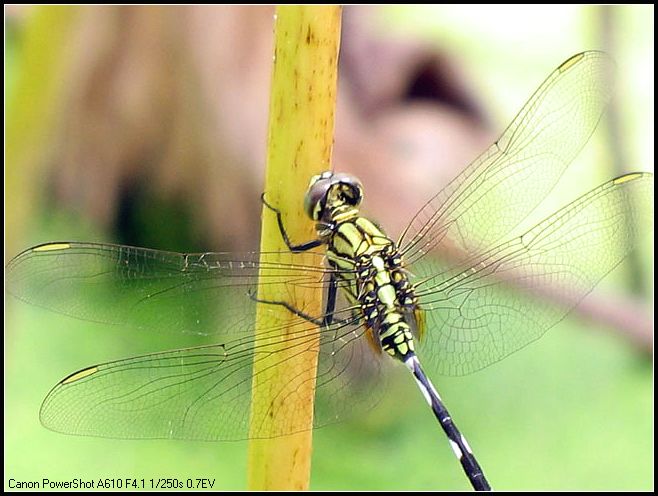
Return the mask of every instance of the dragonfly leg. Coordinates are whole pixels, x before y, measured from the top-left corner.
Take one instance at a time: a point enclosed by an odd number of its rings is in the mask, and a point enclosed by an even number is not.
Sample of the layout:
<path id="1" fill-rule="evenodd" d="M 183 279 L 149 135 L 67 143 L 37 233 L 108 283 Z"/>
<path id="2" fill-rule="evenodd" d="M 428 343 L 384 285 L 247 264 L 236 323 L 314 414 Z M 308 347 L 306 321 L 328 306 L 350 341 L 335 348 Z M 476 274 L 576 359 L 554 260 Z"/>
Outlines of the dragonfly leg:
<path id="1" fill-rule="evenodd" d="M 328 292 L 324 315 L 320 318 L 314 317 L 298 309 L 291 304 L 285 301 L 266 300 L 257 298 L 255 294 L 250 291 L 249 295 L 252 300 L 258 303 L 282 306 L 295 315 L 316 325 L 322 327 L 327 327 L 333 324 L 343 325 L 354 321 L 358 316 L 353 315 L 347 318 L 334 320 L 334 314 L 336 302 L 336 297 L 338 286 L 333 274 L 332 274 Z"/>
<path id="2" fill-rule="evenodd" d="M 338 289 L 337 282 L 335 275 L 331 272 L 330 277 L 329 286 L 327 294 L 323 326 L 329 326 L 332 324 L 333 320 L 336 303 L 337 287 Z"/>
<path id="3" fill-rule="evenodd" d="M 303 312 L 295 307 L 289 303 L 285 301 L 280 301 L 260 299 L 256 297 L 256 295 L 249 291 L 249 295 L 252 300 L 258 303 L 270 305 L 275 305 L 282 306 L 295 315 L 304 319 L 316 325 L 321 326 L 324 324 L 325 320 L 324 318 L 317 318 Z"/>
<path id="4" fill-rule="evenodd" d="M 322 244 L 322 240 L 318 239 L 295 245 L 291 243 L 284 226 L 280 210 L 269 204 L 265 198 L 265 193 L 261 193 L 261 202 L 269 209 L 276 214 L 278 226 L 282 237 L 288 248 L 293 252 L 300 252 L 307 251 Z"/>

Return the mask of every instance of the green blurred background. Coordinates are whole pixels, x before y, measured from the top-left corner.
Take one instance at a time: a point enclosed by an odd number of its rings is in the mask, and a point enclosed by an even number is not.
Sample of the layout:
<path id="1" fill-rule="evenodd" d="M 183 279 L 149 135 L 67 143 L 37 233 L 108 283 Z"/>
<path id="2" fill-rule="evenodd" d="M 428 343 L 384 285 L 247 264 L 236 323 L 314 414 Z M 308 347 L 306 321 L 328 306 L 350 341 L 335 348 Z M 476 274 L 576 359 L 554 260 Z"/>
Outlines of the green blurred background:
<path id="1" fill-rule="evenodd" d="M 157 248 L 191 251 L 256 248 L 271 52 L 271 9 L 264 7 L 24 7 L 5 10 L 6 188 L 5 260 L 32 244 L 53 240 L 115 241 Z M 610 177 L 634 170 L 653 171 L 653 7 L 485 6 L 346 8 L 339 93 L 347 96 L 337 118 L 336 164 L 359 173 L 372 196 L 371 213 L 387 226 L 387 209 L 376 202 L 396 185 L 396 178 L 413 170 L 416 143 L 395 142 L 407 170 L 381 159 L 392 132 L 434 131 L 417 118 L 418 99 L 383 96 L 386 80 L 365 81 L 357 66 L 376 56 L 395 64 L 397 46 L 446 63 L 455 73 L 439 72 L 447 81 L 433 84 L 453 92 L 433 93 L 435 114 L 452 116 L 445 127 L 469 145 L 451 177 L 499 133 L 538 85 L 559 63 L 580 50 L 599 48 L 610 52 L 619 66 L 612 120 L 606 120 L 544 207 L 547 213 Z M 494 488 L 501 490 L 649 490 L 653 488 L 653 398 L 652 335 L 635 334 L 606 317 L 577 311 L 539 341 L 487 370 L 462 378 L 433 378 Z M 115 478 L 156 479 L 211 478 L 218 489 L 245 489 L 247 443 L 109 440 L 66 436 L 47 431 L 38 422 L 38 407 L 52 385 L 72 371 L 100 362 L 183 345 L 177 338 L 127 340 L 110 329 L 42 311 L 8 298 L 5 331 L 5 489 L 11 478 L 19 481 Z M 409 378 L 401 371 L 385 403 L 365 417 L 320 430 L 315 434 L 311 489 L 463 489 L 470 488 L 442 433 Z M 587 299 L 638 309 L 640 329 L 652 328 L 653 276 L 652 235 L 648 234 L 635 259 L 618 267 Z M 406 203 L 396 227 L 421 205 Z M 386 164 L 387 174 L 369 169 L 363 162 Z M 365 25 L 369 33 L 368 44 L 354 32 Z M 368 47 L 361 56 L 354 46 Z"/>

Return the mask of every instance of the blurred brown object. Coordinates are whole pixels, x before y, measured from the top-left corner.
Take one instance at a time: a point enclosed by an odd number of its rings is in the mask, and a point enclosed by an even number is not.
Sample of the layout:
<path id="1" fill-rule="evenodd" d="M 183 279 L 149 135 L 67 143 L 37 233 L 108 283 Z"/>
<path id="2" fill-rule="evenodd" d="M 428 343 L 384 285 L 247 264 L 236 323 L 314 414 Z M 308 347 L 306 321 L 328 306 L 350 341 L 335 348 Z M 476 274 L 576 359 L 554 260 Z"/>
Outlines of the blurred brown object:
<path id="1" fill-rule="evenodd" d="M 204 233 L 209 250 L 255 249 L 258 245 L 259 195 L 262 189 L 272 51 L 272 7 L 234 6 L 97 6 L 84 8 L 75 37 L 75 60 L 54 145 L 44 163 L 56 201 L 68 209 L 79 211 L 107 229 L 115 223 L 122 193 L 148 187 L 150 194 L 177 198 L 190 204 L 197 230 Z M 350 170 L 362 179 L 367 189 L 366 209 L 386 220 L 392 233 L 398 232 L 412 213 L 487 144 L 492 135 L 484 133 L 478 108 L 456 69 L 457 63 L 420 42 L 393 39 L 378 27 L 376 7 L 345 8 L 341 53 L 338 112 L 334 162 L 338 170 Z"/>

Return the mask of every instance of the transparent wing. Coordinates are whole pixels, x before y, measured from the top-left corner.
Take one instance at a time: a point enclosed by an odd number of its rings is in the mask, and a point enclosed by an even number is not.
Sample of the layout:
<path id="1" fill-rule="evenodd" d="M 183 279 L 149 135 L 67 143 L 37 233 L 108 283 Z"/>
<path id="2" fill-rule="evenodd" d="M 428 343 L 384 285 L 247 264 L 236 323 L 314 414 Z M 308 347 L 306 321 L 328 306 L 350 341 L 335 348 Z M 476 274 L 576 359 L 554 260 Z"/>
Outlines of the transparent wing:
<path id="1" fill-rule="evenodd" d="M 40 416 L 44 426 L 62 433 L 120 438 L 165 438 L 219 440 L 233 440 L 266 436 L 261 427 L 270 413 L 261 407 L 251 409 L 252 388 L 270 388 L 266 372 L 254 378 L 254 363 L 263 360 L 269 365 L 295 363 L 292 378 L 276 394 L 284 406 L 299 404 L 298 390 L 304 386 L 305 374 L 316 362 L 289 359 L 314 352 L 318 353 L 314 426 L 318 427 L 366 411 L 379 401 L 385 382 L 381 376 L 382 355 L 366 328 L 361 326 L 351 305 L 340 296 L 333 314 L 336 324 L 321 329 L 301 316 L 279 321 L 281 307 L 255 302 L 256 286 L 282 284 L 290 292 L 302 286 L 325 291 L 329 272 L 321 267 L 296 264 L 294 253 L 283 254 L 291 263 L 258 262 L 258 254 L 249 254 L 241 258 L 233 254 L 205 254 L 189 255 L 114 245 L 82 243 L 53 243 L 27 250 L 9 263 L 6 278 L 8 291 L 23 300 L 73 317 L 149 332 L 170 331 L 210 335 L 216 344 L 163 352 L 92 366 L 70 375 L 54 387 L 42 405 Z M 257 305 L 265 306 L 266 328 L 255 338 L 254 318 Z M 305 429 L 292 420 L 266 435 L 279 436 Z"/>
<path id="2" fill-rule="evenodd" d="M 290 295 L 298 287 L 316 288 L 321 292 L 326 286 L 327 269 L 323 268 L 322 255 L 317 254 L 317 265 L 298 264 L 293 253 L 276 254 L 284 263 L 261 261 L 258 253 L 233 254 L 229 253 L 186 254 L 109 244 L 63 242 L 46 244 L 26 250 L 8 263 L 6 274 L 6 286 L 9 293 L 26 302 L 83 320 L 119 326 L 132 330 L 147 329 L 158 332 L 221 336 L 241 332 L 253 322 L 254 308 L 252 300 L 259 286 L 282 286 Z"/>
<path id="3" fill-rule="evenodd" d="M 436 263 L 426 258 L 411 270 L 420 277 L 416 288 L 429 325 L 418 352 L 426 367 L 434 366 L 437 372 L 449 375 L 464 375 L 492 364 L 540 337 L 552 326 L 562 319 L 608 272 L 618 265 L 633 247 L 639 234 L 652 231 L 653 175 L 646 172 L 626 175 L 605 183 L 568 205 L 517 238 L 470 258 L 459 266 L 444 270 Z"/>
<path id="4" fill-rule="evenodd" d="M 537 90 L 497 141 L 421 209 L 414 217 L 400 239 L 399 248 L 410 264 L 432 250 L 442 254 L 450 253 L 455 263 L 496 244 L 533 211 L 552 189 L 567 167 L 587 141 L 595 128 L 611 93 L 604 76 L 612 69 L 613 62 L 604 52 L 590 51 L 573 56 L 557 68 Z"/>
<path id="5" fill-rule="evenodd" d="M 286 357 L 308 353 L 318 347 L 317 328 L 300 321 L 289 334 L 285 344 L 285 354 L 279 352 L 276 337 L 266 344 L 257 344 L 249 335 L 224 344 L 177 350 L 116 361 L 91 367 L 78 372 L 61 381 L 47 396 L 41 408 L 40 417 L 43 424 L 52 430 L 72 434 L 119 438 L 161 438 L 207 440 L 238 440 L 250 438 L 274 437 L 302 431 L 307 427 L 295 423 L 295 415 L 281 415 L 288 422 L 278 426 L 278 431 L 264 433 L 262 427 L 272 412 L 262 406 L 252 412 L 251 399 L 253 394 L 259 394 L 258 388 L 269 389 L 267 381 L 255 381 L 253 363 L 276 356 L 274 363 L 286 365 Z M 367 410 L 377 404 L 384 386 L 380 377 L 381 357 L 362 335 L 365 330 L 352 324 L 345 324 L 320 333 L 319 360 L 315 389 L 316 395 L 314 426 L 321 427 Z M 273 401 L 285 408 L 300 404 L 298 390 L 304 386 L 302 377 L 313 361 L 301 361 L 303 369 L 297 369 L 293 379 L 281 387 Z M 254 419 L 250 429 L 251 415 Z"/>

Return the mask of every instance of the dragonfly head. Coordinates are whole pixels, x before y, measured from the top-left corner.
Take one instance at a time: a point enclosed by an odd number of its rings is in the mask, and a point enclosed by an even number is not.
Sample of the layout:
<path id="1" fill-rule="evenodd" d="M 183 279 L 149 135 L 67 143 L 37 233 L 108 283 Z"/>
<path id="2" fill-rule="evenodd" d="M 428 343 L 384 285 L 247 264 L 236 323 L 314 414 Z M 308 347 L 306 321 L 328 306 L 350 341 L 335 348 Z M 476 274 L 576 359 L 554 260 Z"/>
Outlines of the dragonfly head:
<path id="1" fill-rule="evenodd" d="M 306 212 L 309 217 L 315 221 L 319 221 L 329 213 L 340 207 L 354 209 L 359 206 L 363 198 L 363 188 L 361 182 L 354 176 L 344 173 L 335 173 L 327 171 L 315 176 L 311 180 L 305 197 L 304 206 Z"/>

